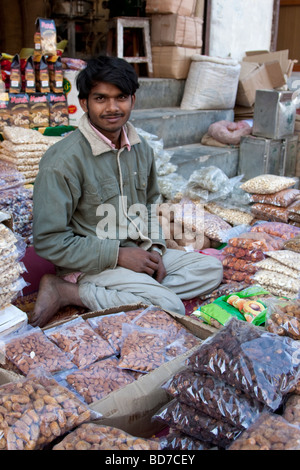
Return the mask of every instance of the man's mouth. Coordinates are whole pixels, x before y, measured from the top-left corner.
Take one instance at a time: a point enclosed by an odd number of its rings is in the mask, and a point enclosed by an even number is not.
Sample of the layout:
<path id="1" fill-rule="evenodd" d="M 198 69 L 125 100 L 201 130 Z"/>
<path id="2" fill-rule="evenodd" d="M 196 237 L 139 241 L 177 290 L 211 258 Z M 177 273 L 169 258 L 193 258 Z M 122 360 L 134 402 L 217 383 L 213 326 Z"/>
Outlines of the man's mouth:
<path id="1" fill-rule="evenodd" d="M 118 120 L 124 116 L 122 114 L 118 114 L 116 115 L 108 115 L 102 116 L 102 119 L 104 119 L 110 122 L 114 122 Z"/>

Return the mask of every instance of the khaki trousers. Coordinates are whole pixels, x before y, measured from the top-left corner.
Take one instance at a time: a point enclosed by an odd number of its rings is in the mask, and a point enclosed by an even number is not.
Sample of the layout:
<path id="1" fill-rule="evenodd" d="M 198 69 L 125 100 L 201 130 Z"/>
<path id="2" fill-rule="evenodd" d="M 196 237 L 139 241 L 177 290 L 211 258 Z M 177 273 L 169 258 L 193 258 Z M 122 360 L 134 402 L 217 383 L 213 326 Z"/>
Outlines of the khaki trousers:
<path id="1" fill-rule="evenodd" d="M 167 273 L 161 284 L 147 274 L 135 272 L 122 267 L 106 270 L 98 274 L 92 275 L 81 275 L 78 281 L 80 298 L 91 312 L 108 308 L 139 303 L 159 306 L 163 309 L 172 311 L 185 315 L 185 310 L 182 300 L 191 298 L 211 292 L 221 283 L 223 272 L 222 263 L 214 257 L 194 252 L 186 252 L 179 250 L 168 249 L 163 256 L 163 260 Z"/>

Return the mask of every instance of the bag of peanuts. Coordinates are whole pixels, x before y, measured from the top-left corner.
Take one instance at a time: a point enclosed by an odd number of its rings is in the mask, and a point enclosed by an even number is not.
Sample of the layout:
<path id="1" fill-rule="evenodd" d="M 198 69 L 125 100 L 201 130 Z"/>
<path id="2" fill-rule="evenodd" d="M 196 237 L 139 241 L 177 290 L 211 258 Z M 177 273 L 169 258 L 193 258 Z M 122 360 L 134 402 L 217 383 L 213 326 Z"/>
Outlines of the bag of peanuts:
<path id="1" fill-rule="evenodd" d="M 296 340 L 300 340 L 300 299 L 287 300 L 283 299 L 272 299 L 267 302 L 266 323 L 266 330 L 272 333 L 275 333 L 281 336 L 288 336 Z"/>
<path id="2" fill-rule="evenodd" d="M 291 225 L 283 222 L 260 222 L 251 227 L 251 232 L 263 232 L 276 237 L 279 237 L 285 240 L 288 240 L 300 234 L 300 228 Z"/>
<path id="3" fill-rule="evenodd" d="M 280 191 L 286 189 L 290 188 L 296 184 L 297 179 L 281 176 L 270 174 L 265 174 L 263 175 L 259 175 L 245 182 L 241 185 L 241 189 L 249 193 L 254 194 L 272 194 Z"/>
<path id="4" fill-rule="evenodd" d="M 275 205 L 281 207 L 287 207 L 295 201 L 300 195 L 300 191 L 294 188 L 290 188 L 270 194 L 251 194 L 251 202 L 258 203 Z"/>
<path id="5" fill-rule="evenodd" d="M 242 430 L 248 428 L 252 422 L 254 422 L 264 408 L 260 403 L 254 400 L 250 400 L 247 396 L 219 379 L 208 375 L 198 373 L 187 368 L 176 374 L 162 386 L 171 397 L 176 398 L 182 403 L 192 406 L 198 411 L 218 420 L 223 420 L 236 427 Z"/>
<path id="6" fill-rule="evenodd" d="M 251 211 L 255 218 L 270 221 L 275 221 L 280 222 L 287 223 L 289 219 L 289 215 L 288 208 L 282 207 L 277 206 L 269 204 L 256 203 L 251 206 Z"/>
<path id="7" fill-rule="evenodd" d="M 62 350 L 68 354 L 72 362 L 79 368 L 83 368 L 101 359 L 114 355 L 115 352 L 108 342 L 97 334 L 86 321 L 80 317 L 45 330 L 46 336 Z"/>
<path id="8" fill-rule="evenodd" d="M 160 443 L 158 438 L 147 439 L 133 436 L 122 430 L 114 427 L 92 423 L 84 423 L 65 437 L 62 441 L 54 446 L 52 450 L 91 450 L 118 450 L 122 451 L 129 450 L 161 450 Z"/>
<path id="9" fill-rule="evenodd" d="M 187 360 L 187 365 L 196 372 L 208 374 L 220 379 L 244 393 L 251 398 L 259 401 L 274 411 L 278 408 L 285 397 L 299 380 L 300 376 L 299 364 L 300 354 L 300 342 L 287 337 L 283 337 L 266 331 L 250 323 L 232 317 L 221 330 L 211 337 L 205 340 L 200 346 Z"/>
<path id="10" fill-rule="evenodd" d="M 152 419 L 164 424 L 192 437 L 217 446 L 221 448 L 226 448 L 235 439 L 241 434 L 241 430 L 234 427 L 222 420 L 217 420 L 204 413 L 201 413 L 193 407 L 180 402 L 176 399 L 174 399 L 165 405 L 153 415 Z"/>
<path id="11" fill-rule="evenodd" d="M 75 396 L 72 392 L 59 384 L 54 378 L 50 376 L 41 368 L 15 382 L 11 382 L 0 386 L 0 450 L 41 450 L 56 439 L 80 425 L 91 420 L 102 418 L 101 414 L 92 410 Z"/>
<path id="12" fill-rule="evenodd" d="M 263 232 L 257 233 L 252 231 L 243 233 L 236 237 L 231 238 L 228 242 L 229 246 L 240 248 L 244 248 L 250 250 L 260 250 L 264 252 L 271 250 L 280 250 L 283 246 L 283 240 L 279 237 L 275 237 Z"/>
<path id="13" fill-rule="evenodd" d="M 291 424 L 280 415 L 264 412 L 251 426 L 251 427 L 242 433 L 228 449 L 229 450 L 300 450 L 300 428 Z"/>

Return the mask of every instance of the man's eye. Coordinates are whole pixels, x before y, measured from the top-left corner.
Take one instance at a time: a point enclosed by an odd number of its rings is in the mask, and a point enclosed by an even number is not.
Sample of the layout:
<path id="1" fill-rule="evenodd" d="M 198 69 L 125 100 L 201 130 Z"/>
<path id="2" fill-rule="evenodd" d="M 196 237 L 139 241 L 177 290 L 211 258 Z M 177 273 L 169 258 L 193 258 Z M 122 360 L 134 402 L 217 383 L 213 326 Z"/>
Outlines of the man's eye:
<path id="1" fill-rule="evenodd" d="M 123 101 L 128 99 L 128 95 L 121 95 L 120 94 L 119 99 Z"/>

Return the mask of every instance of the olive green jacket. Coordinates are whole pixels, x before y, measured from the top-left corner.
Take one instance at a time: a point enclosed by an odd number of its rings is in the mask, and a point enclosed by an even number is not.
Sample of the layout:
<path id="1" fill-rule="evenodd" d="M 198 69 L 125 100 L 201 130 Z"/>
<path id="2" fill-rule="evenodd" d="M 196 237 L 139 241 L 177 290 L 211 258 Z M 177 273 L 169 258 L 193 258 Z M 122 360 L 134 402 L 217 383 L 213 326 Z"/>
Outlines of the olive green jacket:
<path id="1" fill-rule="evenodd" d="M 116 268 L 119 247 L 138 246 L 148 251 L 153 243 L 158 244 L 165 250 L 165 244 L 155 211 L 159 194 L 153 150 L 142 137 L 138 135 L 132 124 L 128 122 L 125 127 L 131 147 L 130 151 L 125 147 L 119 150 L 112 150 L 95 132 L 90 125 L 86 114 L 81 119 L 77 129 L 47 150 L 41 160 L 38 174 L 34 184 L 33 227 L 34 246 L 37 254 L 53 263 L 61 275 L 72 272 L 97 273 L 109 268 Z M 136 218 L 141 212 L 144 216 L 143 220 Z"/>

